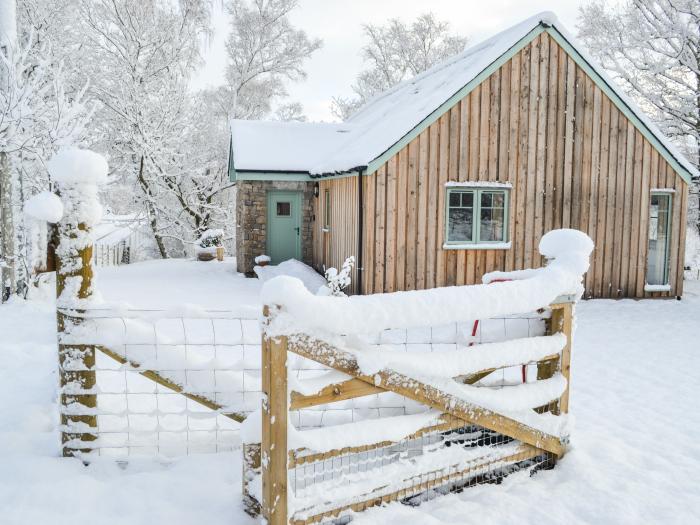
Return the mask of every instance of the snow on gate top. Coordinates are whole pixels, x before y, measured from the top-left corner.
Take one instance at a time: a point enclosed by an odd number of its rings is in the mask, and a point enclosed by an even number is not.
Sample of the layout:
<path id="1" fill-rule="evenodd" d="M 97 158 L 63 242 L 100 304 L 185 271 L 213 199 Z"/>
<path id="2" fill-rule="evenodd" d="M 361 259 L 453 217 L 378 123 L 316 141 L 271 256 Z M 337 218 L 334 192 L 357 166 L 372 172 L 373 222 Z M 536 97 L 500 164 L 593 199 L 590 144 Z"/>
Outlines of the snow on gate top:
<path id="1" fill-rule="evenodd" d="M 375 333 L 388 329 L 434 326 L 531 312 L 548 305 L 561 295 L 582 295 L 582 278 L 589 266 L 589 257 L 594 247 L 593 242 L 585 233 L 570 229 L 552 230 L 544 235 L 539 244 L 540 253 L 549 259 L 548 265 L 543 268 L 510 272 L 495 272 L 484 275 L 482 285 L 456 286 L 433 289 L 347 297 L 319 296 L 311 294 L 299 279 L 287 276 L 278 276 L 266 282 L 260 292 L 263 304 L 280 306 L 281 310 L 266 330 L 270 335 L 300 332 L 314 334 L 320 332 L 348 335 L 361 335 Z M 497 278 L 511 280 L 486 285 Z"/>

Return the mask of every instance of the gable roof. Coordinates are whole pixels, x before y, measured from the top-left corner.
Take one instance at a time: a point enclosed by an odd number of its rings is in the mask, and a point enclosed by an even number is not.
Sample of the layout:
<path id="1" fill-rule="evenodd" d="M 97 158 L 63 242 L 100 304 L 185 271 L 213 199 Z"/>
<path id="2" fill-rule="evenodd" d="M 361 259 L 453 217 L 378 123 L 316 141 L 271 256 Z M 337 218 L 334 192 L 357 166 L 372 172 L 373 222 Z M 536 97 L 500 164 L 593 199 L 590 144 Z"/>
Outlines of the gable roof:
<path id="1" fill-rule="evenodd" d="M 687 182 L 700 175 L 695 168 L 624 93 L 586 57 L 562 27 L 554 14 L 545 12 L 530 18 L 452 57 L 374 97 L 343 123 L 311 123 L 232 120 L 232 169 L 239 172 L 272 172 L 306 174 L 313 176 L 339 174 L 363 168 L 370 174 L 386 160 L 416 136 L 543 31 L 547 31 L 593 79 Z"/>

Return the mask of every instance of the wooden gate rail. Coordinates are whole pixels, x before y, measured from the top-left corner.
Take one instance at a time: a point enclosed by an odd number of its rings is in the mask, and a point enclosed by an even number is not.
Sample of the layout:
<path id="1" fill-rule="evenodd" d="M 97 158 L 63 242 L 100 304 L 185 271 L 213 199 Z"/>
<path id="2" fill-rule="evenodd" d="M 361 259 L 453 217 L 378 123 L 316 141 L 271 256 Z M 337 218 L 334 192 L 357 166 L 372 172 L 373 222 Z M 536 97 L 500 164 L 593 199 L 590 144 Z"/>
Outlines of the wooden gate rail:
<path id="1" fill-rule="evenodd" d="M 467 423 L 479 425 L 497 432 L 504 434 L 552 453 L 560 457 L 565 453 L 565 447 L 559 438 L 528 426 L 491 410 L 480 407 L 418 380 L 397 372 L 382 370 L 370 376 L 362 374 L 355 356 L 346 351 L 305 335 L 296 334 L 291 338 L 280 337 L 277 344 L 285 347 L 291 352 L 352 376 L 370 384 L 380 387 L 461 419 Z"/>
<path id="2" fill-rule="evenodd" d="M 146 378 L 177 393 L 182 395 L 186 398 L 195 402 L 218 413 L 223 416 L 240 423 L 245 420 L 246 415 L 238 412 L 228 412 L 224 411 L 224 406 L 203 395 L 190 393 L 184 390 L 183 386 L 163 376 L 155 371 L 142 369 L 140 364 L 134 361 L 129 360 L 117 353 L 103 346 L 98 346 L 94 347 L 102 353 L 119 363 L 128 366 L 141 375 Z"/>
<path id="3" fill-rule="evenodd" d="M 244 473 L 243 488 L 246 505 L 251 513 L 261 510 L 270 525 L 313 523 L 348 510 L 359 511 L 374 505 L 403 498 L 458 480 L 496 464 L 503 466 L 550 454 L 556 459 L 563 456 L 566 446 L 563 440 L 496 412 L 475 405 L 423 382 L 392 370 L 383 370 L 370 376 L 362 374 L 354 354 L 304 334 L 272 337 L 263 334 L 262 349 L 262 387 L 264 395 L 262 405 L 262 445 L 248 444 L 244 446 Z M 442 432 L 474 425 L 522 442 L 517 452 L 479 464 L 464 470 L 436 476 L 428 481 L 389 494 L 375 495 L 382 487 L 374 488 L 363 496 L 364 500 L 290 521 L 287 505 L 288 469 L 342 455 L 372 450 L 392 445 L 390 441 L 317 453 L 310 451 L 288 449 L 287 432 L 289 410 L 296 410 L 390 391 L 442 412 L 438 422 L 417 431 L 401 441 L 433 432 Z M 573 304 L 566 302 L 551 305 L 552 315 L 548 322 L 547 334 L 562 332 L 566 335 L 566 343 L 561 352 L 536 361 L 538 380 L 551 378 L 559 371 L 567 379 L 567 387 L 559 399 L 538 410 L 559 414 L 568 412 L 568 406 L 573 317 Z M 306 395 L 294 392 L 287 396 L 287 352 L 291 352 L 349 375 L 350 379 L 324 387 L 314 394 Z M 262 473 L 262 509 L 250 492 L 249 479 L 254 470 Z M 498 369 L 490 369 L 454 379 L 469 385 Z M 264 314 L 267 318 L 270 310 L 265 306 Z"/>
<path id="4" fill-rule="evenodd" d="M 366 494 L 363 501 L 346 505 L 301 519 L 292 519 L 288 522 L 292 525 L 307 525 L 319 522 L 326 518 L 338 517 L 342 512 L 349 511 L 360 512 L 369 508 L 396 501 L 423 493 L 431 489 L 440 487 L 452 482 L 463 479 L 468 476 L 477 475 L 495 466 L 513 464 L 532 459 L 542 454 L 542 450 L 528 445 L 521 445 L 515 453 L 502 457 L 493 459 L 483 458 L 477 458 L 473 461 L 475 465 L 464 469 L 432 478 L 410 487 L 379 496 L 374 496 L 370 493 Z M 377 487 L 374 491 L 380 490 L 385 487 Z"/>

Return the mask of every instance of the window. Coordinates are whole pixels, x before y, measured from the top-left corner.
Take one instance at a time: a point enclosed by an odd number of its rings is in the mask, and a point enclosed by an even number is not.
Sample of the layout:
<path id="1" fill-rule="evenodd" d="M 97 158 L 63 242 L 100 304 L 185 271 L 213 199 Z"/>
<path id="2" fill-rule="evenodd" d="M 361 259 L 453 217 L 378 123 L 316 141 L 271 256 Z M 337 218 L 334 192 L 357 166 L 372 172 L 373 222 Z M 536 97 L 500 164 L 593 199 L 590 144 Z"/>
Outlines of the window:
<path id="1" fill-rule="evenodd" d="M 652 287 L 668 285 L 669 265 L 669 245 L 671 225 L 672 196 L 670 193 L 652 192 L 650 200 L 648 244 L 648 259 L 646 284 Z"/>
<path id="2" fill-rule="evenodd" d="M 326 232 L 330 230 L 330 190 L 326 189 L 324 193 L 324 224 L 323 228 Z"/>
<path id="3" fill-rule="evenodd" d="M 276 207 L 276 212 L 277 216 L 291 216 L 291 203 L 289 202 L 277 202 Z"/>
<path id="4" fill-rule="evenodd" d="M 485 245 L 500 245 L 507 242 L 508 220 L 508 207 L 509 189 L 488 187 L 483 188 L 459 186 L 447 188 L 446 247 L 465 247 Z"/>

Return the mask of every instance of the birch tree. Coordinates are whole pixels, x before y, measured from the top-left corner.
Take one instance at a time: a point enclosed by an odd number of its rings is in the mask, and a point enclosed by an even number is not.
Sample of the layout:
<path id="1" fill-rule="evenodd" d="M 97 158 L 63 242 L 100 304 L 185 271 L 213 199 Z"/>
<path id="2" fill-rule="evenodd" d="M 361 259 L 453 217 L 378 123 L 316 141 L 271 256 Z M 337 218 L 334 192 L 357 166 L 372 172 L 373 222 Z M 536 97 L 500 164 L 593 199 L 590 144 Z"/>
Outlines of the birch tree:
<path id="1" fill-rule="evenodd" d="M 338 97 L 333 98 L 332 111 L 338 117 L 345 120 L 371 98 L 404 80 L 412 77 L 428 69 L 437 63 L 462 51 L 466 46 L 467 38 L 451 33 L 449 22 L 437 20 L 433 13 L 424 13 L 408 25 L 397 18 L 389 20 L 385 25 L 368 24 L 363 26 L 363 31 L 368 41 L 360 53 L 369 66 L 359 74 L 352 88 L 354 96 L 348 98 Z"/>
<path id="2" fill-rule="evenodd" d="M 172 250 L 179 250 L 186 236 L 180 229 L 190 211 L 182 189 L 182 173 L 178 164 L 187 153 L 181 148 L 188 121 L 191 95 L 187 89 L 191 73 L 200 62 L 201 45 L 209 24 L 209 1 L 202 0 L 79 0 L 79 13 L 85 40 L 84 66 L 92 78 L 91 93 L 99 103 L 98 120 L 104 139 L 94 147 L 110 154 L 112 170 L 112 188 L 124 190 L 108 194 L 108 201 L 113 208 L 144 208 L 161 257 L 168 257 Z M 182 220 L 173 223 L 174 215 Z"/>
<path id="3" fill-rule="evenodd" d="M 17 6 L 6 0 L 0 13 L 3 17 L 3 47 L 0 58 L 2 84 L 0 88 L 0 204 L 2 215 L 3 296 L 26 289 L 26 280 L 34 269 L 28 262 L 25 217 L 21 212 L 23 202 L 33 194 L 50 188 L 51 183 L 44 163 L 60 147 L 77 143 L 81 138 L 91 110 L 83 102 L 84 88 L 66 90 L 63 62 L 54 54 L 56 46 L 45 26 L 36 23 L 35 15 L 52 1 L 23 0 Z M 19 7 L 19 28 L 16 24 L 17 20 L 15 7 Z"/>
<path id="4" fill-rule="evenodd" d="M 617 7 L 611 7 L 599 1 L 592 2 L 579 9 L 578 34 L 589 50 L 653 119 L 665 134 L 671 138 L 696 166 L 700 167 L 700 3 L 696 0 L 628 0 Z M 700 219 L 695 220 L 700 233 Z M 695 193 L 700 197 L 696 182 Z M 698 202 L 695 207 L 696 218 Z"/>
<path id="5" fill-rule="evenodd" d="M 232 18 L 232 26 L 226 45 L 229 60 L 226 73 L 226 85 L 219 90 L 220 106 L 229 118 L 258 119 L 269 117 L 276 108 L 278 118 L 296 120 L 302 118 L 300 104 L 280 105 L 288 95 L 284 83 L 300 81 L 306 78 L 303 62 L 322 46 L 321 40 L 309 37 L 305 31 L 295 28 L 291 23 L 289 15 L 298 5 L 297 0 L 227 0 L 226 7 Z"/>

